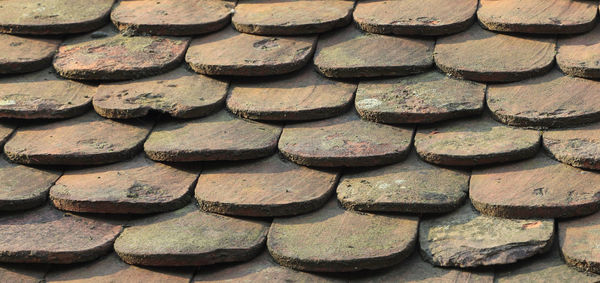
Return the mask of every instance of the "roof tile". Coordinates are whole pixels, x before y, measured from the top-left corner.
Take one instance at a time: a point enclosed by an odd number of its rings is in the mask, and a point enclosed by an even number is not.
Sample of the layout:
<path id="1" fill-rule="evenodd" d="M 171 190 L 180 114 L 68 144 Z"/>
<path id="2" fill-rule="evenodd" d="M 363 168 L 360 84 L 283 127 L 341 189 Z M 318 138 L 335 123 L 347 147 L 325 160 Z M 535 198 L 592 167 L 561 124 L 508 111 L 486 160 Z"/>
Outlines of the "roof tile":
<path id="1" fill-rule="evenodd" d="M 557 42 L 557 52 L 556 59 L 558 67 L 565 73 L 569 75 L 587 78 L 600 78 L 600 50 L 600 27 L 597 27 L 590 32 L 580 35 L 569 37 L 559 38 Z"/>
<path id="2" fill-rule="evenodd" d="M 42 69 L 51 65 L 52 58 L 56 51 L 61 41 L 56 39 L 52 39 L 29 37 L 16 36 L 7 34 L 0 34 L 0 49 L 2 52 L 0 55 L 0 74 L 10 74 L 32 72 Z"/>
<path id="3" fill-rule="evenodd" d="M 15 123 L 2 121 L 4 122 L 0 122 L 0 146 L 3 146 L 5 143 L 11 136 L 15 130 L 17 126 Z"/>
<path id="4" fill-rule="evenodd" d="M 60 177 L 61 173 L 57 171 L 36 168 L 10 163 L 0 157 L 0 211 L 21 210 L 29 209 L 41 205 L 46 202 L 48 191 L 55 181 Z"/>
<path id="5" fill-rule="evenodd" d="M 593 124 L 578 128 L 547 131 L 543 132 L 543 144 L 545 149 L 556 159 L 572 166 L 596 170 L 600 169 L 600 124 Z"/>
<path id="6" fill-rule="evenodd" d="M 579 270 L 584 271 L 598 273 L 600 272 L 600 261 L 599 254 L 600 248 L 597 244 L 600 239 L 600 213 L 596 213 L 586 217 L 560 222 L 558 226 L 560 250 L 563 257 L 568 265 L 574 267 Z"/>
<path id="7" fill-rule="evenodd" d="M 46 266 L 42 266 L 30 264 L 28 264 L 25 266 L 18 264 L 0 264 L 0 282 L 31 283 L 35 283 L 44 282 L 44 276 L 46 272 Z"/>

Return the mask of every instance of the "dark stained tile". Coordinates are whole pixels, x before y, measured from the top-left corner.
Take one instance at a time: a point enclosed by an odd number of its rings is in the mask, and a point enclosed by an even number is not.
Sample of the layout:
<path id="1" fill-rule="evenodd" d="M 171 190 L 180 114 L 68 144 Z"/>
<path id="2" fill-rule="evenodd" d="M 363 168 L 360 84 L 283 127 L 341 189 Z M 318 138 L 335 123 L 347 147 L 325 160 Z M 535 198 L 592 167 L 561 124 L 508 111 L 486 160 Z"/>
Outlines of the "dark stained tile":
<path id="1" fill-rule="evenodd" d="M 600 97 L 589 94 L 600 92 L 600 82 L 567 76 L 555 70 L 546 75 L 516 83 L 491 85 L 488 87 L 487 104 L 494 118 L 506 124 L 516 126 L 539 127 L 558 127 L 573 126 L 596 121 L 600 121 Z"/>
<path id="2" fill-rule="evenodd" d="M 222 107 L 227 93 L 228 82 L 187 71 L 183 66 L 173 71 L 160 75 L 139 80 L 100 85 L 93 99 L 95 111 L 106 118 L 127 119 L 145 116 L 152 110 L 168 114 L 178 118 L 192 118 L 206 116 Z"/>
<path id="3" fill-rule="evenodd" d="M 50 190 L 50 199 L 57 208 L 69 211 L 99 213 L 133 213 L 137 214 L 148 213 L 153 213 L 178 209 L 188 204 L 191 199 L 191 191 L 198 175 L 195 170 L 176 167 L 152 161 L 143 156 L 142 154 L 131 160 L 114 164 L 86 169 L 67 171 Z"/>
<path id="4" fill-rule="evenodd" d="M 265 251 L 262 254 L 248 262 L 229 266 L 221 268 L 216 268 L 198 271 L 195 276 L 193 282 L 228 283 L 243 283 L 266 282 L 276 282 L 315 283 L 343 283 L 344 281 L 326 277 L 322 275 L 319 275 L 297 271 L 286 267 L 281 266 L 273 260 L 269 253 Z"/>
<path id="5" fill-rule="evenodd" d="M 85 80 L 126 80 L 160 74 L 176 68 L 182 61 L 189 42 L 189 38 L 176 38 L 149 36 L 130 37 L 117 33 L 111 25 L 100 30 L 65 41 L 55 56 L 53 66 L 61 76 L 72 79 Z"/>
<path id="6" fill-rule="evenodd" d="M 236 1 L 232 0 L 162 0 L 160 1 L 121 1 L 116 5 L 111 14 L 111 19 L 115 26 L 124 33 L 129 34 L 143 34 L 180 36 L 187 35 L 202 34 L 216 31 L 229 24 L 231 13 Z"/>
<path id="7" fill-rule="evenodd" d="M 429 123 L 456 118 L 480 114 L 483 111 L 486 85 L 465 80 L 454 79 L 436 71 L 432 71 L 424 74 L 408 77 L 379 80 L 363 81 L 359 84 L 356 95 L 355 105 L 358 112 L 364 119 L 382 123 L 398 124 L 403 123 Z"/>
<path id="8" fill-rule="evenodd" d="M 60 176 L 61 172 L 41 169 L 10 163 L 0 157 L 0 211 L 23 210 L 42 205 L 46 201 L 49 189 Z"/>
<path id="9" fill-rule="evenodd" d="M 299 72 L 270 79 L 255 81 L 233 83 L 227 101 L 227 107 L 234 113 L 242 117 L 250 119 L 280 121 L 311 120 L 327 118 L 339 115 L 346 111 L 352 103 L 357 84 L 331 80 L 319 75 L 312 67 L 306 67 Z"/>
<path id="10" fill-rule="evenodd" d="M 596 79 L 600 78 L 600 27 L 598 27 L 589 32 L 581 35 L 569 37 L 559 38 L 557 42 L 557 50 L 556 61 L 559 68 L 566 74 L 573 76 Z"/>
<path id="11" fill-rule="evenodd" d="M 431 68 L 433 64 L 433 57 L 434 41 L 420 39 L 371 34 L 366 33 L 352 26 L 350 26 L 342 30 L 323 35 L 319 40 L 314 59 L 314 64 L 319 72 L 328 77 L 346 78 L 361 77 L 398 76 L 420 73 Z"/>
<path id="12" fill-rule="evenodd" d="M 549 250 L 552 244 L 554 233 L 554 220 L 527 219 L 527 220 L 497 218 L 479 214 L 468 201 L 463 207 L 452 213 L 435 218 L 423 220 L 419 228 L 419 237 L 421 253 L 426 260 L 438 266 L 451 266 L 465 268 L 513 263 L 517 261 Z"/>
<path id="13" fill-rule="evenodd" d="M 239 118 L 224 110 L 204 118 L 186 121 L 169 122 L 157 125 L 144 145 L 145 152 L 151 159 L 159 161 L 187 162 L 192 161 L 229 160 L 255 159 L 273 154 L 277 147 L 277 142 L 282 130 L 280 126 L 256 122 Z"/>
<path id="14" fill-rule="evenodd" d="M 280 0 L 276 1 L 268 0 L 246 0 L 239 2 L 235 9 L 235 13 L 232 18 L 233 25 L 238 31 L 246 33 L 268 35 L 291 35 L 321 33 L 336 28 L 348 25 L 351 21 L 351 17 L 355 1 L 353 0 Z"/>
<path id="15" fill-rule="evenodd" d="M 17 36 L 6 34 L 0 34 L 0 49 L 2 52 L 0 55 L 0 74 L 11 74 L 31 72 L 39 70 L 50 66 L 54 55 L 61 41 L 56 39 L 51 39 Z"/>
<path id="16" fill-rule="evenodd" d="M 543 132 L 543 146 L 553 157 L 561 162 L 577 167 L 596 170 L 600 170 L 600 124 L 592 124 L 583 127 L 548 131 Z"/>
<path id="17" fill-rule="evenodd" d="M 477 0 L 465 0 L 453 1 L 450 6 L 445 0 L 419 0 L 397 1 L 367 0 L 358 2 L 353 15 L 354 21 L 364 30 L 372 33 L 387 34 L 410 35 L 431 35 L 429 36 L 449 34 L 463 31 L 473 24 L 477 7 Z"/>
<path id="18" fill-rule="evenodd" d="M 230 215 L 266 217 L 294 215 L 306 213 L 317 209 L 324 205 L 333 192 L 339 176 L 336 172 L 312 169 L 297 165 L 284 159 L 277 154 L 267 158 L 243 163 L 238 162 L 217 167 L 210 167 L 202 172 L 196 187 L 195 194 L 202 209 L 206 211 Z"/>
<path id="19" fill-rule="evenodd" d="M 391 282 L 402 283 L 416 283 L 420 282 L 425 283 L 429 282 L 432 283 L 436 282 L 449 283 L 494 283 L 494 276 L 492 272 L 472 271 L 461 269 L 455 269 L 438 267 L 426 262 L 420 257 L 418 252 L 415 252 L 410 258 L 396 266 L 367 277 L 348 281 L 351 283 L 387 283 Z"/>
<path id="20" fill-rule="evenodd" d="M 127 264 L 120 259 L 115 253 L 112 253 L 96 261 L 75 266 L 56 268 L 46 275 L 46 282 L 67 283 L 73 283 L 120 282 L 167 282 L 188 283 L 193 275 L 193 270 L 189 269 L 165 269 L 142 267 Z"/>
<path id="21" fill-rule="evenodd" d="M 469 30 L 458 34 L 438 39 L 435 48 L 434 54 L 435 62 L 440 69 L 454 76 L 476 81 L 491 82 L 508 82 L 521 80 L 532 77 L 548 72 L 552 68 L 555 54 L 555 38 L 540 38 L 502 34 L 487 31 L 474 24 Z"/>
<path id="22" fill-rule="evenodd" d="M 508 126 L 495 121 L 486 115 L 480 117 L 447 122 L 440 124 L 422 127 L 419 128 L 415 137 L 415 147 L 420 157 L 429 162 L 437 164 L 455 166 L 471 166 L 525 159 L 532 157 L 537 153 L 540 147 L 541 134 L 539 131 Z"/>
<path id="23" fill-rule="evenodd" d="M 116 240 L 114 248 L 118 255 L 126 262 L 130 264 L 153 266 L 196 266 L 207 265 L 222 262 L 247 261 L 258 255 L 263 248 L 268 230 L 268 224 L 263 222 L 245 220 L 214 214 L 199 211 L 194 205 L 190 205 L 176 211 L 141 220 L 125 230 Z"/>
<path id="24" fill-rule="evenodd" d="M 594 27 L 598 6 L 597 1 L 565 0 L 530 0 L 526 1 L 516 0 L 481 0 L 477 14 L 479 20 L 485 28 L 493 31 L 547 34 L 559 34 L 580 33 L 588 31 Z"/>
<path id="25" fill-rule="evenodd" d="M 287 37 L 274 37 L 262 36 L 240 33 L 231 28 L 227 28 L 216 33 L 194 39 L 191 44 L 186 54 L 185 59 L 192 69 L 201 74 L 214 75 L 255 76 L 265 76 L 289 73 L 299 69 L 306 65 L 314 52 L 316 41 L 316 36 Z"/>
<path id="26" fill-rule="evenodd" d="M 337 196 L 342 205 L 348 209 L 367 211 L 400 212 L 409 213 L 442 213 L 451 211 L 461 206 L 468 193 L 469 172 L 438 167 L 427 163 L 421 160 L 413 153 L 404 162 L 370 170 L 351 173 L 343 175 L 337 189 Z"/>
<path id="27" fill-rule="evenodd" d="M 558 227 L 559 231 L 559 243 L 561 252 L 567 264 L 579 270 L 589 272 L 600 273 L 600 258 L 599 254 L 600 248 L 597 243 L 600 241 L 600 213 L 596 213 L 586 217 L 573 219 L 559 223 Z"/>
<path id="28" fill-rule="evenodd" d="M 89 110 L 96 87 L 78 82 L 64 79 L 58 76 L 53 69 L 49 68 L 44 70 L 20 76 L 13 76 L 0 79 L 0 117 L 5 118 L 32 119 L 49 119 L 68 118 L 80 115 Z"/>
<path id="29" fill-rule="evenodd" d="M 114 0 L 95 0 L 91 5 L 89 0 L 4 0 L 0 9 L 0 33 L 46 35 L 51 34 L 66 34 L 87 32 L 101 27 L 107 22 Z"/>
<path id="30" fill-rule="evenodd" d="M 572 217 L 590 214 L 600 209 L 600 173 L 578 169 L 558 162 L 540 153 L 536 158 L 491 168 L 473 170 L 470 183 L 470 197 L 475 207 L 484 214 L 501 217 L 514 218 L 549 218 Z"/>
<path id="31" fill-rule="evenodd" d="M 89 112 L 79 117 L 53 122 L 45 122 L 40 124 L 27 126 L 18 129 L 9 141 L 4 146 L 5 153 L 12 162 L 27 164 L 78 165 L 87 165 L 111 163 L 127 159 L 133 156 L 142 149 L 143 142 L 150 131 L 152 123 L 140 120 L 125 122 L 119 122 L 102 118 L 93 112 Z"/>
<path id="32" fill-rule="evenodd" d="M 0 238 L 4 239 L 0 243 L 0 261 L 18 263 L 50 263 L 63 264 L 88 261 L 95 259 L 109 252 L 112 248 L 113 242 L 122 229 L 121 225 L 115 225 L 100 221 L 64 213 L 47 205 L 37 209 L 20 214 L 6 215 L 0 216 Z"/>
<path id="33" fill-rule="evenodd" d="M 268 237 L 267 244 L 269 251 L 279 264 L 299 270 L 323 272 L 344 272 L 384 268 L 401 262 L 411 254 L 416 244 L 417 230 L 419 221 L 417 217 L 407 216 L 390 216 L 369 214 L 347 211 L 340 207 L 334 198 L 320 210 L 309 214 L 288 218 L 275 218 L 271 227 Z"/>
<path id="34" fill-rule="evenodd" d="M 350 112 L 342 116 L 318 121 L 287 125 L 284 129 L 278 145 L 280 151 L 289 159 L 298 164 L 310 166 L 338 167 L 373 166 L 394 163 L 406 158 L 411 146 L 414 129 L 410 128 L 385 125 L 362 120 L 356 113 Z"/>
<path id="35" fill-rule="evenodd" d="M 0 282 L 23 283 L 37 283 L 44 282 L 44 276 L 48 267 L 46 266 L 41 267 L 37 265 L 25 264 L 0 264 Z"/>

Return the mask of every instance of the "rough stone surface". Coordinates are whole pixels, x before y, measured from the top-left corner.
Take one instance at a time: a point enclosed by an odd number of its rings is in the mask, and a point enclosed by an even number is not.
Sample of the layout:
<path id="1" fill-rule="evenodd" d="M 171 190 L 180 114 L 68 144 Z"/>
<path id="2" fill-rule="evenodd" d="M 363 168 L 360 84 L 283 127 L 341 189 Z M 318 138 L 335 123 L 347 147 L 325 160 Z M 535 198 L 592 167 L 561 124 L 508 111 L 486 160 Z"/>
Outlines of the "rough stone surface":
<path id="1" fill-rule="evenodd" d="M 114 0 L 95 0 L 92 5 L 89 0 L 3 0 L 0 9 L 0 32 L 5 33 L 42 35 L 79 33 L 91 31 L 99 28 L 107 22 Z"/>
<path id="2" fill-rule="evenodd" d="M 470 197 L 475 207 L 484 214 L 495 216 L 511 218 L 533 218 L 537 217 L 548 218 L 573 217 L 590 214 L 600 209 L 600 173 L 581 170 L 558 162 L 540 153 L 536 158 L 516 163 L 490 168 L 473 170 L 470 183 Z"/>
<path id="3" fill-rule="evenodd" d="M 516 83 L 488 86 L 487 105 L 496 119 L 509 125 L 517 126 L 540 127 L 544 128 L 572 126 L 600 120 L 600 97 L 589 94 L 600 92 L 600 82 L 567 76 L 556 70 L 546 75 Z"/>
<path id="4" fill-rule="evenodd" d="M 17 36 L 6 34 L 0 34 L 0 49 L 2 52 L 0 55 L 0 74 L 11 74 L 32 72 L 42 69 L 51 65 L 52 59 L 61 41 L 56 39 L 51 39 Z"/>
<path id="5" fill-rule="evenodd" d="M 0 261 L 18 263 L 43 263 L 66 264 L 93 260 L 110 251 L 112 247 L 113 242 L 122 229 L 121 225 L 114 225 L 99 221 L 61 212 L 49 206 L 44 207 L 21 214 L 7 215 L 0 216 L 0 238 L 4 239 L 0 243 Z"/>
<path id="6" fill-rule="evenodd" d="M 358 2 L 353 15 L 355 22 L 364 30 L 371 33 L 406 35 L 427 35 L 432 36 L 448 34 L 459 32 L 464 30 L 473 24 L 477 7 L 477 0 L 465 0 L 453 1 L 450 6 L 447 1 L 441 0 L 425 0 L 391 1 L 367 0 Z"/>
<path id="7" fill-rule="evenodd" d="M 580 270 L 589 272 L 600 273 L 600 246 L 597 244 L 600 240 L 600 213 L 596 213 L 586 217 L 559 222 L 559 243 L 561 252 L 567 264 Z"/>
<path id="8" fill-rule="evenodd" d="M 25 164 L 80 165 L 87 165 L 111 163 L 127 159 L 133 156 L 142 149 L 143 142 L 150 131 L 152 124 L 144 121 L 119 122 L 105 119 L 92 112 L 75 118 L 53 122 L 45 122 L 19 128 L 8 142 L 4 145 L 4 151 L 8 158 L 14 162 Z"/>
<path id="9" fill-rule="evenodd" d="M 272 223 L 267 242 L 267 246 L 271 254 L 279 264 L 299 270 L 322 272 L 343 272 L 382 268 L 399 263 L 410 255 L 415 247 L 419 218 L 410 216 L 390 216 L 369 214 L 347 211 L 340 207 L 335 199 L 326 204 L 324 208 L 315 212 L 291 218 L 276 218 Z"/>
<path id="10" fill-rule="evenodd" d="M 157 125 L 144 145 L 145 152 L 152 160 L 180 162 L 218 160 L 232 160 L 253 159 L 270 155 L 276 151 L 277 142 L 282 130 L 280 126 L 273 125 L 241 119 L 225 111 L 221 111 L 209 117 L 181 122 L 169 122 Z"/>
<path id="11" fill-rule="evenodd" d="M 560 34 L 581 33 L 591 30 L 594 26 L 598 8 L 598 4 L 594 1 L 568 0 L 529 0 L 525 1 L 517 0 L 505 0 L 501 1 L 493 0 L 481 0 L 477 14 L 479 20 L 485 28 L 493 31 L 526 33 L 535 34 Z"/>
<path id="12" fill-rule="evenodd" d="M 525 220 L 497 218 L 480 214 L 468 203 L 453 213 L 435 218 L 423 220 L 419 228 L 419 238 L 422 256 L 428 261 L 438 266 L 452 266 L 464 268 L 513 263 L 517 261 L 549 250 L 552 244 L 554 233 L 554 220 L 529 219 Z"/>
<path id="13" fill-rule="evenodd" d="M 265 76 L 289 73 L 299 69 L 307 64 L 314 52 L 316 41 L 316 36 L 288 37 L 270 37 L 239 33 L 232 28 L 226 28 L 219 32 L 198 38 L 192 41 L 185 58 L 192 69 L 198 73 L 210 75 L 257 76 Z"/>
<path id="14" fill-rule="evenodd" d="M 190 193 L 198 175 L 193 169 L 180 168 L 152 161 L 139 154 L 137 157 L 129 161 L 104 166 L 78 170 L 68 171 L 62 176 L 50 190 L 50 198 L 55 206 L 61 210 L 96 213 L 153 213 L 177 209 L 186 205 L 191 199 Z"/>
<path id="15" fill-rule="evenodd" d="M 0 79 L 0 118 L 7 118 L 30 119 L 53 119 L 74 117 L 82 114 L 89 110 L 96 87 L 78 82 L 63 79 L 56 75 L 52 69 L 46 69 L 41 71 L 16 77 L 9 77 Z"/>
<path id="16" fill-rule="evenodd" d="M 47 270 L 47 268 L 36 265 L 28 264 L 26 266 L 22 264 L 0 264 L 0 282 L 23 283 L 37 283 L 44 282 L 44 276 Z"/>
<path id="17" fill-rule="evenodd" d="M 434 40 L 430 40 L 371 34 L 366 33 L 352 26 L 350 26 L 342 30 L 325 35 L 320 38 L 314 58 L 314 63 L 318 71 L 328 77 L 346 78 L 361 77 L 398 76 L 420 73 L 432 67 L 433 63 Z"/>
<path id="18" fill-rule="evenodd" d="M 46 200 L 49 189 L 60 176 L 60 172 L 34 168 L 10 163 L 0 157 L 0 211 L 23 210 L 32 208 L 43 204 Z"/>
<path id="19" fill-rule="evenodd" d="M 297 271 L 292 269 L 281 266 L 275 262 L 268 252 L 264 252 L 260 255 L 247 263 L 242 263 L 232 266 L 216 269 L 211 269 L 199 270 L 196 274 L 192 282 L 219 283 L 243 283 L 266 282 L 286 282 L 309 283 L 343 283 L 343 280 L 338 280 L 319 275 Z"/>
<path id="20" fill-rule="evenodd" d="M 201 208 L 206 211 L 231 215 L 259 217 L 286 216 L 306 213 L 317 209 L 324 205 L 333 191 L 339 176 L 336 172 L 311 169 L 306 167 L 300 166 L 283 159 L 278 154 L 264 159 L 242 163 L 229 164 L 217 167 L 212 167 L 203 171 L 197 183 L 195 193 Z"/>
<path id="21" fill-rule="evenodd" d="M 441 70 L 454 76 L 470 80 L 488 82 L 512 82 L 534 77 L 547 72 L 552 68 L 555 54 L 555 38 L 539 38 L 501 34 L 487 31 L 475 24 L 465 32 L 438 39 L 435 48 L 434 54 L 435 62 Z"/>
<path id="22" fill-rule="evenodd" d="M 351 16 L 355 0 L 282 0 L 278 1 L 264 0 L 248 0 L 244 1 L 240 1 L 236 7 L 234 16 L 232 18 L 233 25 L 237 30 L 245 33 L 269 35 L 291 35 L 321 33 L 336 28 L 348 25 L 351 21 Z"/>
<path id="23" fill-rule="evenodd" d="M 279 150 L 289 159 L 298 164 L 310 166 L 339 167 L 374 166 L 398 162 L 406 158 L 411 146 L 414 129 L 380 124 L 362 120 L 356 113 L 350 112 L 342 116 L 319 121 L 288 125 L 284 129 L 279 142 Z"/>
<path id="24" fill-rule="evenodd" d="M 358 112 L 362 118 L 376 122 L 394 124 L 407 123 L 430 123 L 450 119 L 480 114 L 483 110 L 486 86 L 479 83 L 452 78 L 435 71 L 408 77 L 368 81 L 364 81 L 359 84 L 356 94 L 355 105 Z"/>
<path id="25" fill-rule="evenodd" d="M 139 80 L 100 85 L 93 101 L 96 112 L 105 117 L 113 119 L 127 119 L 145 116 L 152 110 L 168 114 L 178 118 L 192 118 L 205 116 L 219 109 L 225 101 L 228 85 L 226 81 L 212 78 L 187 71 L 183 66 L 173 71 L 165 74 Z"/>
<path id="26" fill-rule="evenodd" d="M 189 42 L 188 38 L 176 38 L 149 36 L 128 37 L 117 33 L 112 27 L 108 26 L 101 30 L 65 41 L 58 51 L 54 58 L 53 66 L 61 76 L 71 79 L 84 80 L 126 80 L 160 74 L 176 68 L 182 61 Z"/>
<path id="27" fill-rule="evenodd" d="M 122 261 L 115 253 L 111 254 L 96 261 L 82 265 L 59 268 L 55 268 L 46 275 L 46 282 L 68 283 L 125 282 L 165 282 L 188 283 L 192 277 L 193 270 L 187 269 L 163 269 L 144 267 L 138 267 L 133 265 L 129 265 Z"/>
<path id="28" fill-rule="evenodd" d="M 545 149 L 556 159 L 564 163 L 577 167 L 595 170 L 600 170 L 600 124 L 593 124 L 578 128 L 547 131 L 543 132 L 543 144 Z"/>
<path id="29" fill-rule="evenodd" d="M 227 107 L 234 113 L 245 118 L 261 120 L 286 121 L 311 120 L 321 119 L 339 115 L 346 111 L 351 105 L 357 85 L 355 84 L 327 79 L 320 75 L 312 67 L 306 67 L 299 72 L 270 79 L 257 81 L 233 83 L 227 101 Z"/>
<path id="30" fill-rule="evenodd" d="M 15 130 L 17 126 L 13 123 L 9 122 L 0 122 L 0 148 L 2 145 L 3 147 L 6 142 L 11 136 Z"/>
<path id="31" fill-rule="evenodd" d="M 597 27 L 590 32 L 576 36 L 560 38 L 557 42 L 557 50 L 556 61 L 559 68 L 566 74 L 573 76 L 596 79 L 600 78 L 600 27 Z"/>
<path id="32" fill-rule="evenodd" d="M 111 14 L 111 19 L 117 28 L 123 32 L 129 34 L 143 34 L 180 36 L 187 35 L 202 34 L 216 31 L 228 25 L 230 21 L 230 15 L 236 1 L 232 0 L 163 0 L 159 1 L 122 1 L 117 4 Z"/>
<path id="33" fill-rule="evenodd" d="M 432 165 L 422 161 L 414 153 L 407 160 L 400 163 L 366 171 L 363 170 L 343 175 L 337 189 L 337 196 L 342 205 L 348 209 L 364 211 L 400 212 L 407 213 L 442 213 L 451 211 L 461 206 L 467 195 L 469 176 L 468 172 L 443 168 Z"/>
<path id="34" fill-rule="evenodd" d="M 115 242 L 114 248 L 117 253 L 126 263 L 150 266 L 196 266 L 207 265 L 222 262 L 247 261 L 259 254 L 264 245 L 268 229 L 268 224 L 261 222 L 238 219 L 226 216 L 201 212 L 193 204 L 179 210 L 172 212 L 141 220 L 130 227 L 125 229 Z"/>
<path id="35" fill-rule="evenodd" d="M 415 137 L 415 147 L 420 157 L 429 162 L 442 165 L 461 166 L 471 166 L 511 161 L 525 159 L 532 157 L 537 153 L 540 147 L 541 134 L 539 131 L 512 127 L 499 123 L 486 116 L 470 119 L 446 122 L 441 124 L 420 128 Z"/>

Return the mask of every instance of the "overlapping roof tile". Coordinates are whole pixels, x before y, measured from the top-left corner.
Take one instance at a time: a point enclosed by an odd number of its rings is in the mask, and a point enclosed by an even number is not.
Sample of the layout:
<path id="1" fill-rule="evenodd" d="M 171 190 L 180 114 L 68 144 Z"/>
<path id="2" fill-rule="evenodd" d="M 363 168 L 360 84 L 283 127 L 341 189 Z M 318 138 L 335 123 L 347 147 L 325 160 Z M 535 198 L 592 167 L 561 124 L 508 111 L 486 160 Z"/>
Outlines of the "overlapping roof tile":
<path id="1" fill-rule="evenodd" d="M 8 34 L 0 34 L 0 48 L 2 52 L 0 55 L 0 74 L 12 74 L 32 72 L 42 69 L 51 65 L 52 59 L 60 43 L 60 40 L 54 39 L 17 36 Z"/>

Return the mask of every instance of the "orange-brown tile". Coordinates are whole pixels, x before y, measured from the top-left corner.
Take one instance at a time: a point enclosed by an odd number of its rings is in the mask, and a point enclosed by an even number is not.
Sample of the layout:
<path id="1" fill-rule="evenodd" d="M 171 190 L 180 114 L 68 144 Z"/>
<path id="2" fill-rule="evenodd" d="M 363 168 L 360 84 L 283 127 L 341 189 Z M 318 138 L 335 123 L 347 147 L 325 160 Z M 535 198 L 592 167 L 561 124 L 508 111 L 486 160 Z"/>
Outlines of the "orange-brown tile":
<path id="1" fill-rule="evenodd" d="M 572 267 L 585 272 L 589 272 L 600 273 L 600 261 L 599 254 L 600 248 L 597 243 L 600 241 L 600 213 L 596 213 L 586 217 L 568 220 L 558 224 L 559 242 L 561 253 L 567 264 Z"/>
<path id="2" fill-rule="evenodd" d="M 0 34 L 0 50 L 4 50 L 0 55 L 0 74 L 10 74 L 23 73 L 35 71 L 51 66 L 52 57 L 55 53 L 61 41 L 56 39 L 51 39 L 17 36 L 6 34 Z"/>
<path id="3" fill-rule="evenodd" d="M 561 162 L 577 167 L 595 170 L 600 169 L 600 124 L 593 124 L 582 127 L 547 131 L 543 132 L 543 146 L 553 157 Z"/>
<path id="4" fill-rule="evenodd" d="M 596 79 L 600 78 L 600 27 L 598 27 L 593 30 L 585 34 L 569 37 L 560 38 L 557 42 L 557 52 L 556 59 L 558 67 L 566 74 L 573 76 Z"/>
<path id="5" fill-rule="evenodd" d="M 25 210 L 44 204 L 46 201 L 49 189 L 60 176 L 62 174 L 56 170 L 41 169 L 10 163 L 0 157 L 0 211 Z"/>

